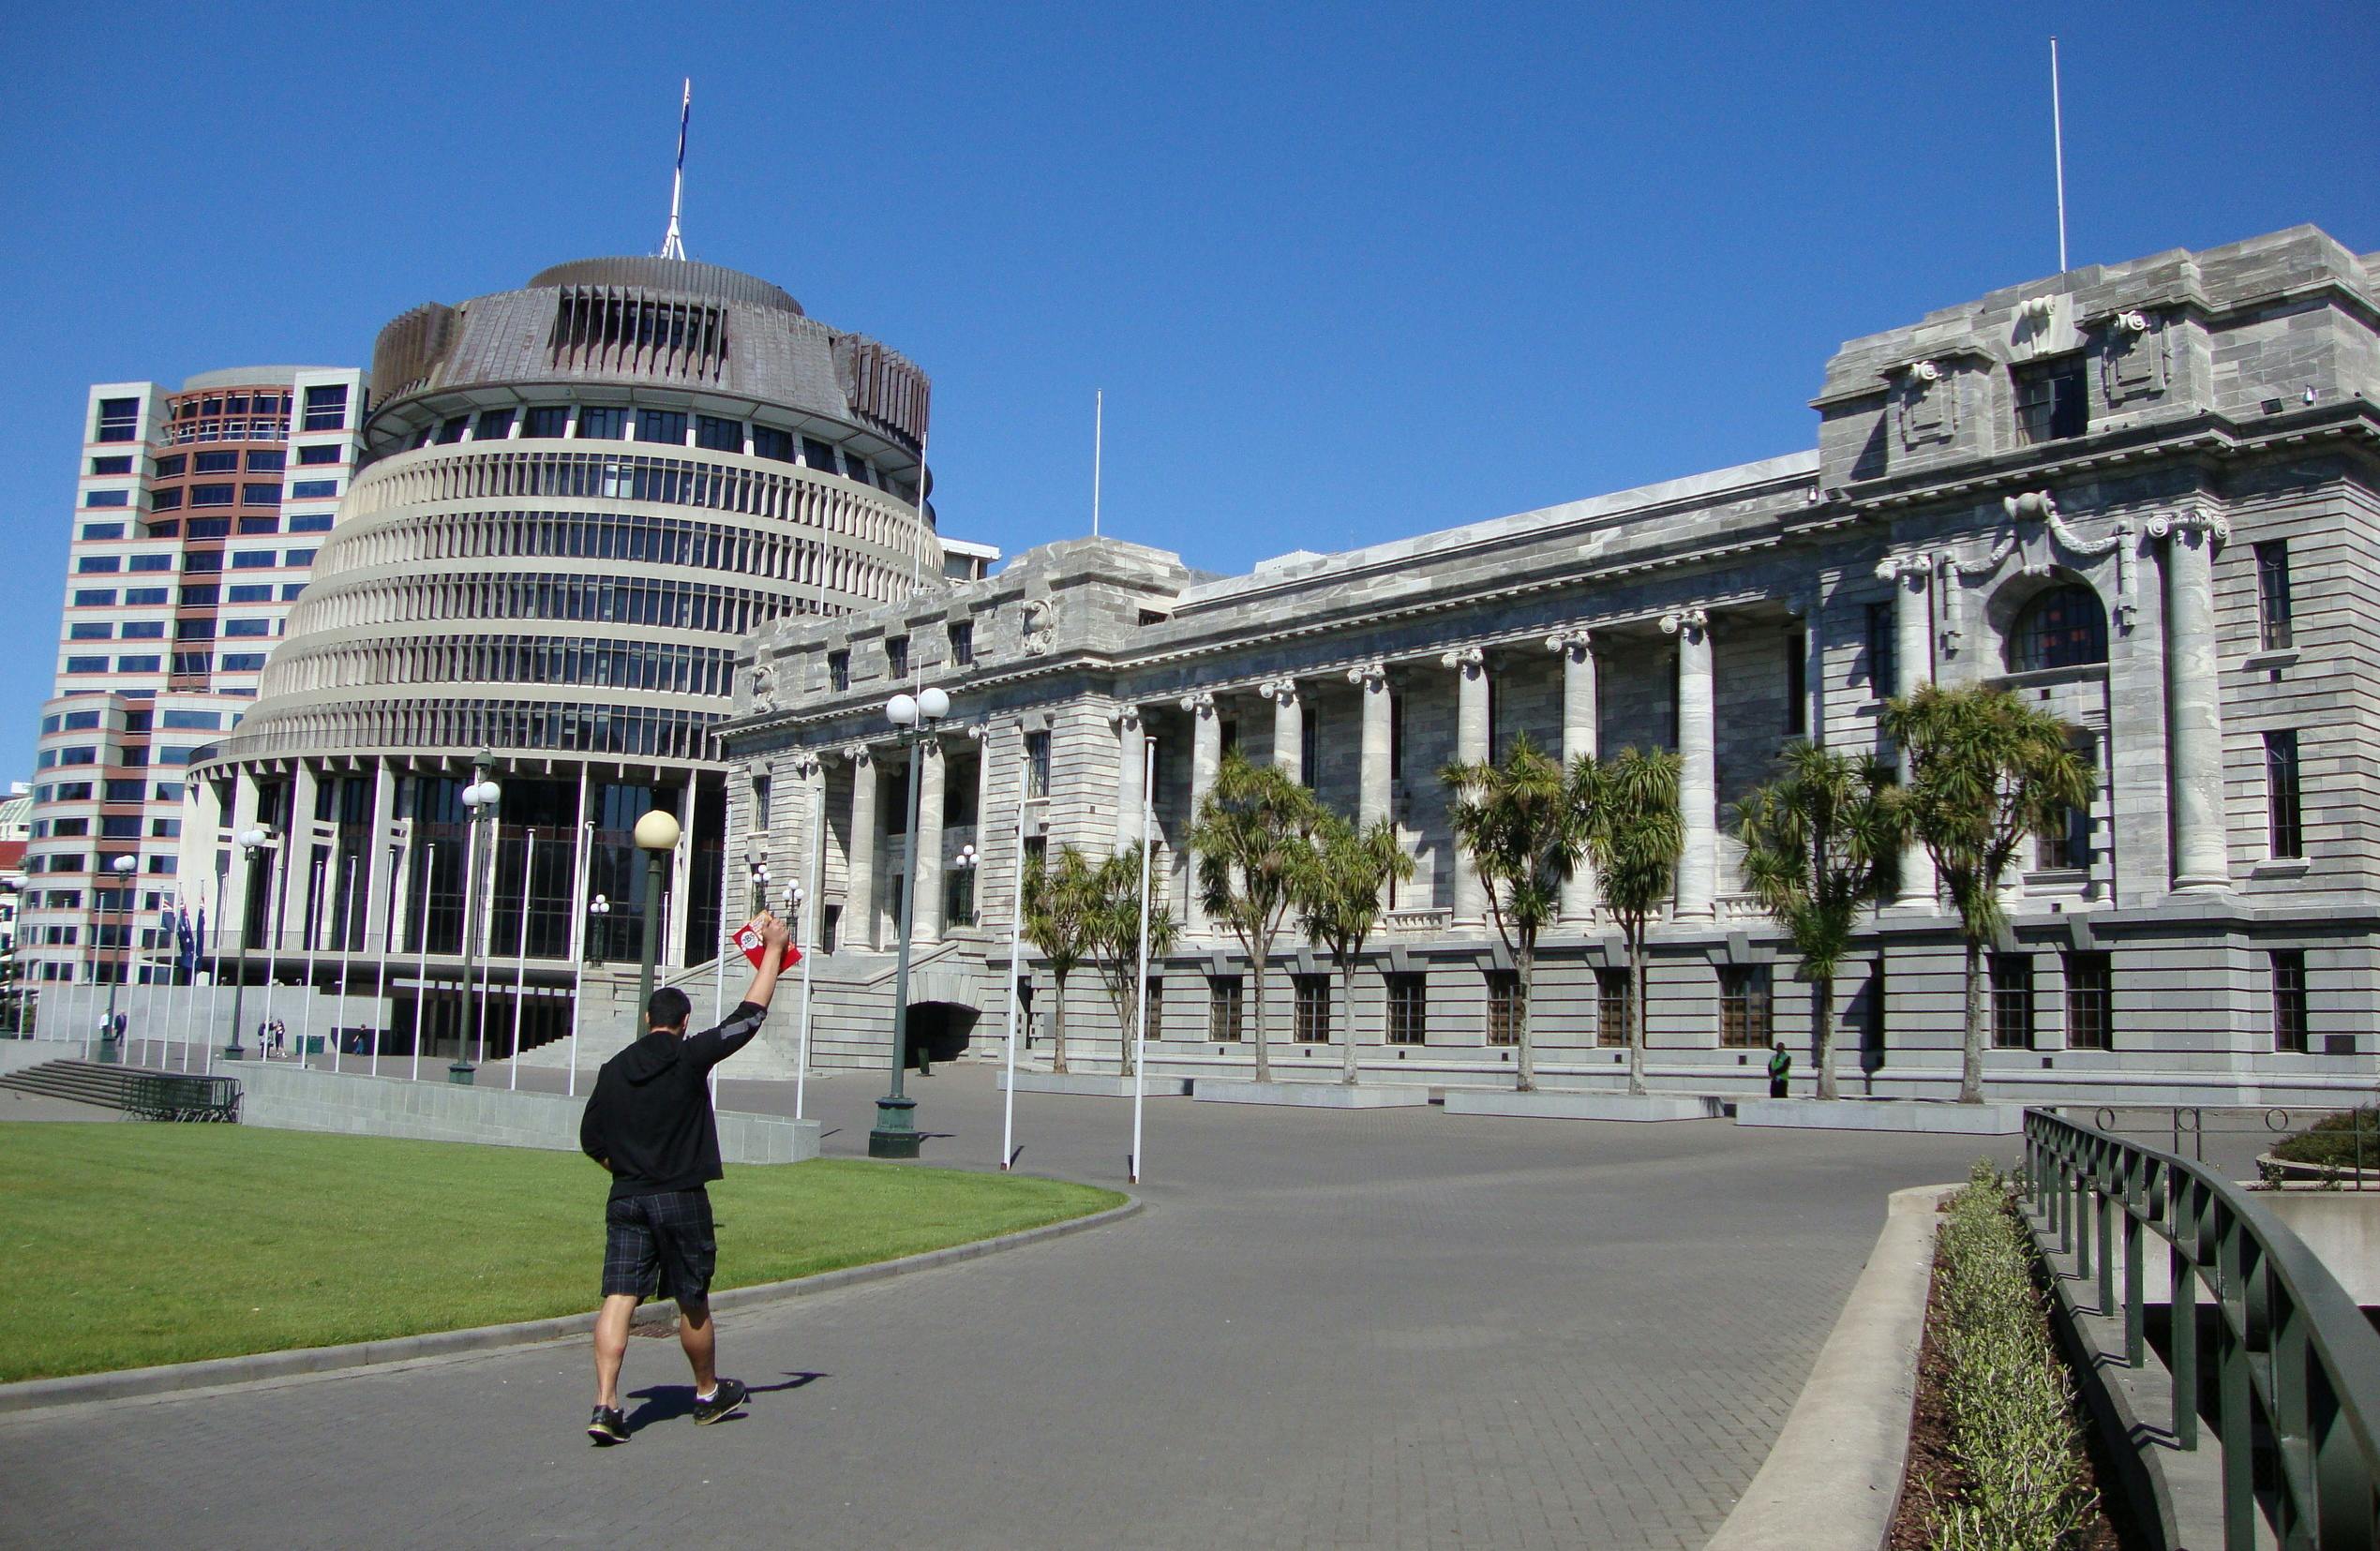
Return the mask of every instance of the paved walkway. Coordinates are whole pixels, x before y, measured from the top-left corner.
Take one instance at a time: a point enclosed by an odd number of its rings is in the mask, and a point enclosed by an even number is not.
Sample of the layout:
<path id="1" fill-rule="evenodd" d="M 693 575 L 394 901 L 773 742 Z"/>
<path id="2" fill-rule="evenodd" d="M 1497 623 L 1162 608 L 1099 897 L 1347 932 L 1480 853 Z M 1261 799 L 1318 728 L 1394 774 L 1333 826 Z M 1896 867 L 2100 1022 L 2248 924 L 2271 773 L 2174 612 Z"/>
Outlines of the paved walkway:
<path id="1" fill-rule="evenodd" d="M 1892 1188 L 1963 1176 L 1977 1141 L 1454 1117 L 1431 1109 L 1333 1115 L 1175 1100 L 1150 1102 L 1143 1215 L 1050 1245 L 722 1319 L 725 1367 L 760 1389 L 747 1418 L 710 1430 L 681 1421 L 690 1394 L 674 1343 L 631 1343 L 632 1445 L 597 1452 L 579 1434 L 591 1391 L 586 1351 L 575 1344 L 0 1419 L 0 1544 L 467 1544 L 749 1543 L 862 1547 L 1700 1546 L 1762 1458 L 1877 1232 Z M 1130 1112 L 1121 1100 L 1022 1096 L 1021 1169 L 1119 1183 Z M 984 1168 L 997 1156 L 999 1101 L 985 1066 L 954 1066 L 914 1084 L 931 1160 Z M 830 1154 L 861 1154 L 878 1080 L 846 1075 L 810 1087 Z M 734 1085 L 730 1105 L 780 1108 L 767 1088 Z"/>

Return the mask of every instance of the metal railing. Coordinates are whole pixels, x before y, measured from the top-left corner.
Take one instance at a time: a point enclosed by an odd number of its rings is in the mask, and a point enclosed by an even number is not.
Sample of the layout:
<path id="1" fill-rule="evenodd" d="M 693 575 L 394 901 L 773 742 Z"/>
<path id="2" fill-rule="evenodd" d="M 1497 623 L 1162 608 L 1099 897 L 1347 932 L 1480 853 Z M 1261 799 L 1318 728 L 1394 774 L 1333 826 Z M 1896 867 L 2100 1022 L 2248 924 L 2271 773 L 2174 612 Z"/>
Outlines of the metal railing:
<path id="1" fill-rule="evenodd" d="M 2091 1108 L 2092 1124 L 2103 1133 L 2166 1132 L 2174 1154 L 2204 1163 L 2207 1137 L 2252 1137 L 2276 1143 L 2311 1128 L 2340 1112 L 2337 1106 L 2288 1107 L 2103 1105 Z M 2345 1130 L 2353 1150 L 2349 1165 L 2283 1164 L 2282 1173 L 2346 1189 L 2365 1190 L 2368 1177 L 2380 1173 L 2380 1107 L 2367 1102 L 2346 1111 L 2351 1119 Z M 2373 1179 L 2371 1187 L 2380 1187 L 2380 1179 Z"/>
<path id="2" fill-rule="evenodd" d="M 2283 1548 L 2369 1551 L 2380 1544 L 2380 1340 L 2359 1307 L 2298 1237 L 2238 1186 L 2201 1165 L 2038 1109 L 2025 1122 L 2026 1184 L 2040 1240 L 2075 1257 L 2078 1275 L 2096 1281 L 2100 1312 L 2117 1311 L 2117 1257 L 2121 1254 L 2124 1362 L 2139 1368 L 2146 1357 L 2145 1239 L 2150 1231 L 2167 1241 L 2172 1285 L 2171 1358 L 2173 1431 L 2181 1449 L 2197 1448 L 2202 1394 L 2198 1308 L 2202 1283 L 2213 1301 L 2213 1384 L 2204 1396 L 2222 1452 L 2221 1476 L 2225 1551 L 2253 1548 L 2260 1508 Z"/>
<path id="3" fill-rule="evenodd" d="M 234 1078 L 179 1074 L 142 1074 L 131 1075 L 126 1081 L 124 1109 L 142 1118 L 162 1121 L 236 1121 L 241 1086 Z"/>

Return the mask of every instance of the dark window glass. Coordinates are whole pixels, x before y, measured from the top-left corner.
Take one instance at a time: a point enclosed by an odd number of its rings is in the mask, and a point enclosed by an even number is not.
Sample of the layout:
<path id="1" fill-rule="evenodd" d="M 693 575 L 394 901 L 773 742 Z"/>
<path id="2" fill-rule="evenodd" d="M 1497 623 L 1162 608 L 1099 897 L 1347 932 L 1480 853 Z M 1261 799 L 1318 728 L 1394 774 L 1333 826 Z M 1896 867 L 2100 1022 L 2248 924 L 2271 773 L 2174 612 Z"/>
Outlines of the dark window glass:
<path id="1" fill-rule="evenodd" d="M 2300 950 L 2283 950 L 2270 953 L 2275 1049 L 2280 1051 L 2304 1053 L 2310 1051 L 2310 1011 L 2304 951 Z"/>
<path id="2" fill-rule="evenodd" d="M 1243 977 L 1236 976 L 1215 976 L 1209 977 L 1209 1005 L 1208 1039 L 1219 1042 L 1236 1042 L 1243 1038 Z"/>
<path id="3" fill-rule="evenodd" d="M 159 479 L 179 477 L 184 473 L 187 462 L 186 455 L 175 454 L 157 457 L 156 461 L 155 474 Z"/>
<path id="4" fill-rule="evenodd" d="M 1605 967 L 1595 970 L 1597 992 L 1597 1046 L 1607 1048 L 1620 1048 L 1628 1044 L 1631 1032 L 1631 1008 L 1634 992 L 1632 971 L 1620 967 Z"/>
<path id="5" fill-rule="evenodd" d="M 119 673 L 153 673 L 158 671 L 161 659 L 157 655 L 121 655 L 115 659 L 115 670 Z"/>
<path id="6" fill-rule="evenodd" d="M 688 417 L 684 412 L 644 410 L 638 415 L 636 440 L 643 442 L 678 446 L 685 445 Z"/>
<path id="7" fill-rule="evenodd" d="M 976 923 L 975 903 L 975 871 L 970 868 L 951 868 L 946 875 L 945 921 L 949 926 L 971 926 Z M 1151 994 L 1155 995 L 1155 984 L 1152 977 Z M 1150 1037 L 1156 1036 L 1152 1028 Z"/>
<path id="8" fill-rule="evenodd" d="M 1386 976 L 1387 1007 L 1386 1042 L 1398 1045 L 1420 1045 L 1426 1043 L 1427 1026 L 1426 976 L 1419 973 L 1400 973 Z"/>
<path id="9" fill-rule="evenodd" d="M 337 430 L 345 428 L 348 391 L 344 384 L 310 386 L 304 391 L 305 406 L 302 429 L 307 431 Z"/>
<path id="10" fill-rule="evenodd" d="M 2011 672 L 2058 669 L 2107 662 L 2107 616 L 2094 590 L 2084 585 L 2069 584 L 2049 588 L 2028 603 L 2012 626 L 2006 662 Z"/>
<path id="11" fill-rule="evenodd" d="M 621 440 L 624 436 L 626 425 L 626 410 L 622 409 L 588 407 L 580 410 L 578 434 L 581 439 Z"/>
<path id="12" fill-rule="evenodd" d="M 152 511 L 160 513 L 180 510 L 185 503 L 185 492 L 181 487 L 166 487 L 152 492 L 151 504 Z"/>
<path id="13" fill-rule="evenodd" d="M 884 644 L 889 677 L 895 679 L 905 678 L 909 672 L 909 638 L 906 635 L 887 637 Z"/>
<path id="14" fill-rule="evenodd" d="M 1997 953 L 1990 957 L 1992 1031 L 1994 1047 L 2004 1049 L 2032 1049 L 2034 1041 L 2033 969 L 2030 955 L 2019 953 Z"/>
<path id="15" fill-rule="evenodd" d="M 951 663 L 954 665 L 964 666 L 972 664 L 975 661 L 971 621 L 956 621 L 948 626 Z"/>
<path id="16" fill-rule="evenodd" d="M 1769 1044 L 1772 1025 L 1772 977 L 1767 965 L 1729 966 L 1720 970 L 1719 1018 L 1719 1042 L 1722 1048 L 1763 1048 Z"/>
<path id="17" fill-rule="evenodd" d="M 752 428 L 752 450 L 754 455 L 761 458 L 790 463 L 794 461 L 794 440 L 790 433 L 781 429 L 756 425 Z"/>
<path id="18" fill-rule="evenodd" d="M 221 660 L 222 671 L 229 673 L 261 671 L 265 662 L 265 655 L 261 653 L 226 653 Z"/>
<path id="19" fill-rule="evenodd" d="M 111 606 L 117 602 L 117 592 L 112 589 L 86 589 L 77 590 L 74 594 L 74 604 L 78 606 Z"/>
<path id="20" fill-rule="evenodd" d="M 566 407 L 531 407 L 526 411 L 523 428 L 523 437 L 537 439 L 559 439 L 567 436 L 570 410 Z"/>
<path id="21" fill-rule="evenodd" d="M 213 606 L 219 601 L 220 591 L 219 584 L 184 585 L 179 590 L 179 602 L 184 606 Z"/>
<path id="22" fill-rule="evenodd" d="M 186 530 L 187 538 L 194 540 L 223 537 L 228 535 L 231 529 L 230 518 L 192 518 L 187 522 Z"/>
<path id="23" fill-rule="evenodd" d="M 289 520 L 288 529 L 292 533 L 330 531 L 334 524 L 334 514 L 325 512 L 294 515 Z"/>
<path id="24" fill-rule="evenodd" d="M 128 475 L 132 472 L 132 458 L 128 455 L 94 456 L 90 461 L 90 474 L 97 476 Z M 159 458 L 157 472 L 161 478 L 169 473 L 166 465 L 169 459 Z M 171 460 L 178 465 L 180 459 L 176 457 Z"/>
<path id="25" fill-rule="evenodd" d="M 2065 810 L 2036 836 L 2037 866 L 2048 870 L 2087 870 L 2093 861 L 2092 836 L 2093 821 L 2088 806 Z M 2088 768 L 2097 770 L 2096 742 L 2086 737 L 2076 744 L 2075 751 Z"/>
<path id="26" fill-rule="evenodd" d="M 232 451 L 200 453 L 194 455 L 193 471 L 199 473 L 214 473 L 236 471 L 238 465 L 238 455 Z"/>
<path id="27" fill-rule="evenodd" d="M 282 499 L 282 485 L 278 484 L 247 484 L 242 486 L 242 504 L 252 506 L 277 506 Z"/>
<path id="28" fill-rule="evenodd" d="M 129 506 L 130 491 L 122 489 L 86 491 L 83 500 L 84 506 L 106 508 Z"/>
<path id="29" fill-rule="evenodd" d="M 1807 731 L 1807 697 L 1806 668 L 1808 638 L 1804 632 L 1793 631 L 1787 634 L 1784 644 L 1786 680 L 1785 731 L 1789 735 L 1804 735 Z"/>
<path id="30" fill-rule="evenodd" d="M 844 691 L 849 689 L 849 653 L 846 649 L 829 652 L 827 661 L 830 690 Z"/>
<path id="31" fill-rule="evenodd" d="M 830 444 L 805 436 L 801 440 L 803 464 L 812 469 L 831 472 L 836 471 L 837 466 L 833 448 Z"/>
<path id="32" fill-rule="evenodd" d="M 1487 974 L 1487 1043 L 1490 1045 L 1516 1045 L 1519 1041 L 1521 1008 L 1521 992 L 1518 973 L 1513 971 L 1492 970 Z"/>
<path id="33" fill-rule="evenodd" d="M 482 410 L 477 416 L 472 435 L 474 440 L 503 440 L 509 438 L 516 412 L 510 409 Z"/>
<path id="34" fill-rule="evenodd" d="M 2261 647 L 2266 650 L 2281 650 L 2295 645 L 2287 547 L 2285 541 L 2273 541 L 2254 545 L 2257 579 Z"/>
<path id="35" fill-rule="evenodd" d="M 125 524 L 121 522 L 87 523 L 81 526 L 80 538 L 88 541 L 112 540 L 123 537 L 125 530 Z"/>
<path id="36" fill-rule="evenodd" d="M 1312 707 L 1302 702 L 1299 707 L 1300 765 L 1302 783 L 1310 789 L 1318 786 L 1321 753 L 1318 719 Z"/>
<path id="37" fill-rule="evenodd" d="M 1330 982 L 1328 977 L 1320 975 L 1295 975 L 1292 977 L 1294 986 L 1294 1036 L 1298 1043 L 1325 1044 L 1330 1038 Z"/>
<path id="38" fill-rule="evenodd" d="M 2096 951 L 2069 951 L 2065 956 L 2067 1041 L 2072 1049 L 2107 1050 L 2112 1047 L 2112 958 L 2108 953 Z"/>
<path id="39" fill-rule="evenodd" d="M 291 500 L 315 500 L 335 498 L 338 492 L 338 481 L 334 480 L 304 480 L 293 482 L 290 487 L 289 496 Z"/>
<path id="40" fill-rule="evenodd" d="M 270 516 L 244 516 L 238 519 L 238 531 L 242 534 L 258 534 L 276 533 L 280 530 L 280 520 L 277 515 Z"/>
<path id="41" fill-rule="evenodd" d="M 2087 378 L 2084 364 L 2078 357 L 2017 366 L 2014 370 L 2017 416 L 2021 435 L 2028 443 L 2039 443 L 2082 436 L 2088 429 Z"/>
<path id="42" fill-rule="evenodd" d="M 341 459 L 342 448 L 337 443 L 325 443 L 300 447 L 298 455 L 299 465 L 304 466 L 337 465 Z"/>
<path id="43" fill-rule="evenodd" d="M 1402 780 L 1405 734 L 1404 697 L 1400 691 L 1390 688 L 1381 692 L 1389 695 L 1389 772 L 1392 782 Z"/>
<path id="44" fill-rule="evenodd" d="M 127 621 L 122 630 L 122 635 L 127 639 L 159 639 L 163 637 L 165 622 L 161 620 Z"/>
<path id="45" fill-rule="evenodd" d="M 462 441 L 468 432 L 470 422 L 469 416 L 455 416 L 447 419 L 438 427 L 434 439 L 437 444 L 451 444 Z"/>
<path id="46" fill-rule="evenodd" d="M 707 415 L 696 417 L 696 445 L 704 449 L 741 454 L 743 450 L 743 425 L 740 421 Z"/>
<path id="47" fill-rule="evenodd" d="M 2264 736 L 2268 812 L 2268 854 L 2275 858 L 2296 858 L 2304 856 L 2301 813 L 2301 797 L 2298 734 L 2294 731 L 2268 732 Z"/>
<path id="48" fill-rule="evenodd" d="M 250 472 L 264 472 L 278 473 L 284 471 L 286 467 L 286 454 L 279 450 L 252 450 L 246 455 L 246 468 Z"/>
<path id="49" fill-rule="evenodd" d="M 127 397 L 101 399 L 99 403 L 95 440 L 105 442 L 131 441 L 136 438 L 140 399 Z"/>
<path id="50" fill-rule="evenodd" d="M 202 484 L 190 486 L 190 504 L 194 507 L 230 506 L 233 504 L 235 487 L 230 484 Z"/>
<path id="51" fill-rule="evenodd" d="M 1874 698 L 1889 698 L 1896 693 L 1895 628 L 1895 605 L 1890 602 L 1867 604 L 1865 614 L 1865 627 L 1869 686 Z"/>
<path id="52" fill-rule="evenodd" d="M 1025 740 L 1025 755 L 1028 767 L 1027 793 L 1029 798 L 1040 798 L 1049 797 L 1051 770 L 1051 733 L 1047 730 L 1027 731 Z"/>

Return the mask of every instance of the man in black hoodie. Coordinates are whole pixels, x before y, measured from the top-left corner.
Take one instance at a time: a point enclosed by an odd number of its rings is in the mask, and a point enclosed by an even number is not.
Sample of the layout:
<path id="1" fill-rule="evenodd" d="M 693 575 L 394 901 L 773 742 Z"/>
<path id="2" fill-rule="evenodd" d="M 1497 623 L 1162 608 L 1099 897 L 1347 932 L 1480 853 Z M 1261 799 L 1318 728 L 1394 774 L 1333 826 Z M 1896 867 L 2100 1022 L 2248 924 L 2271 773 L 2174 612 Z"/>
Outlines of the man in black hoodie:
<path id="1" fill-rule="evenodd" d="M 735 1010 L 716 1028 L 689 1036 L 685 1032 L 691 1004 L 682 991 L 664 986 L 650 997 L 646 1035 L 603 1065 L 582 1119 L 581 1148 L 613 1175 L 606 1210 L 606 1252 L 594 1340 L 598 1399 L 587 1431 L 600 1445 L 626 1441 L 628 1435 L 617 1386 L 634 1310 L 646 1296 L 674 1297 L 680 1308 L 681 1343 L 696 1378 L 695 1422 L 706 1425 L 740 1412 L 749 1394 L 744 1384 L 715 1373 L 715 1332 L 707 1303 L 717 1253 L 706 1184 L 724 1176 L 708 1081 L 711 1068 L 750 1042 L 763 1022 L 782 965 L 788 929 L 767 912 L 751 923 L 765 944 L 750 986 Z"/>

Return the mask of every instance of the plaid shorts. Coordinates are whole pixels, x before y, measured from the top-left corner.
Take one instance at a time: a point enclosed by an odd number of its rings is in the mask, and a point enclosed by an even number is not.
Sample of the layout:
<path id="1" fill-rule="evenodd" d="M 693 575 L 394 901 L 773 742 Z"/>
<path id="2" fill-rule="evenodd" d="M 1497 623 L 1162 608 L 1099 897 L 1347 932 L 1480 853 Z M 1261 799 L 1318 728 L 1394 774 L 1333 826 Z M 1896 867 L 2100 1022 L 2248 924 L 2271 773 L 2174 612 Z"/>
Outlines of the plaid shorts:
<path id="1" fill-rule="evenodd" d="M 705 1301 L 715 1270 L 716 1249 L 712 1215 L 706 1189 L 632 1196 L 608 1201 L 606 1211 L 606 1240 L 602 1295 L 632 1295 L 640 1299 L 671 1298 L 682 1303 Z"/>

